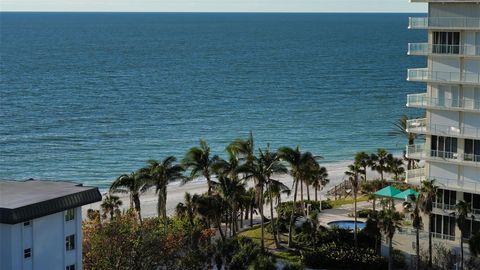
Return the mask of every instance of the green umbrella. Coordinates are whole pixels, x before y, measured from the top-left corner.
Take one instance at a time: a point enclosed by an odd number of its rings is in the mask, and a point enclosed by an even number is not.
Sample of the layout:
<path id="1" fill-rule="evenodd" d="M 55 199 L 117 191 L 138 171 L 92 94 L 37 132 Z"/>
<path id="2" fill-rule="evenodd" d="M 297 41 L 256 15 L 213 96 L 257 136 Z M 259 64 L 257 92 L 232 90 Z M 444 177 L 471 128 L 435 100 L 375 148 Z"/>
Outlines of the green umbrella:
<path id="1" fill-rule="evenodd" d="M 408 189 L 404 191 L 393 196 L 396 199 L 406 200 L 407 199 L 412 195 L 415 195 L 413 196 L 418 197 L 419 195 L 419 193 L 412 189 Z"/>
<path id="2" fill-rule="evenodd" d="M 395 198 L 394 196 L 400 193 L 401 193 L 401 191 L 392 186 L 388 186 L 374 193 L 375 196 L 380 197 L 391 198 L 391 199 Z"/>

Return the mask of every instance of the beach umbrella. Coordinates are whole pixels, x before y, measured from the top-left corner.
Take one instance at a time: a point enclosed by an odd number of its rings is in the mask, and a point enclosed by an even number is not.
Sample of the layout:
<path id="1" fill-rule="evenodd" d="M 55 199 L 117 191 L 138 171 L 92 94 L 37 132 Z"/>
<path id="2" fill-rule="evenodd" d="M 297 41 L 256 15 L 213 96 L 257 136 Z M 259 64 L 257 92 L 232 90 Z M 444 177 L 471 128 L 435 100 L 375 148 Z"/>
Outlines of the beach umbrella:
<path id="1" fill-rule="evenodd" d="M 392 186 L 388 186 L 374 193 L 373 194 L 378 197 L 390 198 L 391 199 L 395 198 L 394 196 L 400 193 L 401 193 L 401 191 Z"/>
<path id="2" fill-rule="evenodd" d="M 413 196 L 418 197 L 419 195 L 419 193 L 412 189 L 408 189 L 404 191 L 397 194 L 393 196 L 395 199 L 399 199 L 404 200 L 408 199 L 411 195 L 415 195 Z"/>

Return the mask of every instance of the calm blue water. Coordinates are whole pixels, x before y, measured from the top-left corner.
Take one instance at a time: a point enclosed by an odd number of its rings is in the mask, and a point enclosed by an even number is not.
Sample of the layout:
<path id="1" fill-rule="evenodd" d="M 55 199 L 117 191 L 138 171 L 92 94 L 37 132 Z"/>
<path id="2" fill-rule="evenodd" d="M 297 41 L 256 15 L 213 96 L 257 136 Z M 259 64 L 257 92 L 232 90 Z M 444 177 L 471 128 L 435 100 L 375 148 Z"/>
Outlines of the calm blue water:
<path id="1" fill-rule="evenodd" d="M 215 152 L 220 153 L 229 141 L 253 131 L 258 147 L 270 142 L 272 147 L 300 145 L 304 149 L 325 157 L 325 162 L 347 160 L 358 150 L 372 151 L 380 146 L 396 152 L 403 148 L 404 141 L 388 135 L 392 120 L 405 113 L 412 114 L 419 113 L 405 107 L 407 93 L 423 92 L 423 86 L 405 82 L 407 68 L 426 66 L 424 57 L 406 57 L 407 42 L 423 42 L 427 35 L 422 31 L 407 30 L 408 14 L 124 14 L 106 13 L 54 14 L 0 13 L 0 51 L 1 55 L 0 104 L 0 178 L 15 179 L 37 178 L 50 179 L 69 179 L 103 187 L 120 174 L 142 167 L 147 159 L 161 159 L 168 155 L 181 156 L 202 137 L 210 143 Z"/>
<path id="2" fill-rule="evenodd" d="M 328 223 L 328 225 L 333 226 L 331 227 L 335 226 L 342 229 L 347 229 L 354 230 L 355 228 L 355 221 L 336 221 Z M 357 221 L 357 228 L 358 230 L 362 230 L 366 227 L 366 223 L 359 221 Z"/>

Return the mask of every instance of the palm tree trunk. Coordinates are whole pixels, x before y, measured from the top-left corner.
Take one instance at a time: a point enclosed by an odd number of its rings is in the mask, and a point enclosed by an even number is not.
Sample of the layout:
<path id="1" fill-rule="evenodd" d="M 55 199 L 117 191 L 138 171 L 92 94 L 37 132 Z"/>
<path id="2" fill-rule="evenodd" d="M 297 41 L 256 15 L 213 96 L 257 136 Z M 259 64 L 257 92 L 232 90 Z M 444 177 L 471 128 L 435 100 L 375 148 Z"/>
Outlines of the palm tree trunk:
<path id="1" fill-rule="evenodd" d="M 130 209 L 134 209 L 134 196 L 131 192 L 129 197 L 130 199 Z"/>
<path id="2" fill-rule="evenodd" d="M 260 198 L 259 207 L 261 223 L 261 249 L 263 253 L 265 251 L 264 238 L 264 223 L 263 206 L 263 184 L 262 187 L 260 189 Z"/>
<path id="3" fill-rule="evenodd" d="M 375 213 L 376 203 L 376 199 L 374 196 L 373 201 L 372 208 Z"/>
<path id="4" fill-rule="evenodd" d="M 298 180 L 295 181 L 295 188 L 293 204 L 293 210 L 291 214 L 289 226 L 288 243 L 288 247 L 293 247 L 292 236 L 294 221 L 294 220 L 296 209 L 297 194 L 298 188 Z"/>
<path id="5" fill-rule="evenodd" d="M 389 253 L 388 266 L 389 270 L 393 270 L 393 237 L 391 238 L 389 238 Z"/>
<path id="6" fill-rule="evenodd" d="M 250 227 L 253 227 L 253 217 L 254 207 L 254 203 L 251 202 L 250 211 Z"/>
<path id="7" fill-rule="evenodd" d="M 355 248 L 359 247 L 358 246 L 357 229 L 357 192 L 355 188 L 354 189 L 354 217 L 355 221 L 354 228 L 354 238 Z"/>
<path id="8" fill-rule="evenodd" d="M 383 182 L 384 180 L 383 170 L 380 170 L 381 181 Z"/>
<path id="9" fill-rule="evenodd" d="M 211 179 L 210 175 L 208 171 L 204 171 L 204 176 L 207 181 L 208 190 L 207 192 L 208 196 L 210 196 L 212 192 L 212 188 Z"/>
<path id="10" fill-rule="evenodd" d="M 432 231 L 431 233 L 432 225 L 432 216 L 429 212 L 429 225 L 428 234 L 429 240 L 428 238 L 429 248 L 429 263 L 428 261 L 429 268 L 432 268 Z"/>
<path id="11" fill-rule="evenodd" d="M 134 206 L 138 216 L 140 222 L 142 225 L 142 222 L 141 207 L 140 202 L 139 195 L 137 194 L 133 196 Z"/>
<path id="12" fill-rule="evenodd" d="M 216 220 L 217 226 L 219 230 L 220 235 L 223 242 L 225 240 L 225 236 L 221 228 L 221 223 L 219 219 L 218 218 L 217 216 Z"/>
<path id="13" fill-rule="evenodd" d="M 463 270 L 464 268 L 464 256 L 463 241 L 464 243 L 463 238 L 463 233 L 461 233 L 460 245 L 461 251 L 461 263 L 460 270 Z"/>
<path id="14" fill-rule="evenodd" d="M 420 268 L 420 253 L 419 236 L 419 229 L 417 226 L 416 231 L 416 269 L 419 270 Z"/>
<path id="15" fill-rule="evenodd" d="M 276 231 L 276 226 L 274 218 L 273 205 L 273 199 L 272 190 L 273 189 L 269 188 L 269 194 L 270 206 L 271 224 L 272 232 L 276 248 L 280 248 L 280 246 L 278 238 Z"/>
<path id="16" fill-rule="evenodd" d="M 303 188 L 303 180 L 301 180 L 300 183 L 300 195 L 301 201 L 302 211 L 305 216 L 306 216 L 305 206 L 304 203 Z"/>
<path id="17" fill-rule="evenodd" d="M 306 183 L 307 198 L 308 201 L 310 201 L 310 192 L 309 185 L 310 184 Z"/>
<path id="18" fill-rule="evenodd" d="M 319 187 L 315 186 L 315 201 L 318 201 L 318 188 Z"/>
<path id="19" fill-rule="evenodd" d="M 244 209 L 242 206 L 240 209 L 240 228 L 243 228 L 243 223 L 244 213 Z"/>

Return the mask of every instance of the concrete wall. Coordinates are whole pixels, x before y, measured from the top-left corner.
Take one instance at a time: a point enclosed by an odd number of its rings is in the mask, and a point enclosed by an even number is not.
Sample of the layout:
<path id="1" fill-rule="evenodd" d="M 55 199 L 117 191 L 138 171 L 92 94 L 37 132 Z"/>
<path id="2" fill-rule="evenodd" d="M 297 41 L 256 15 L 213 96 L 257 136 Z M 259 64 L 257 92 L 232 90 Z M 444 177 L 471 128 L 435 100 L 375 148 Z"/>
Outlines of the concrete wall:
<path id="1" fill-rule="evenodd" d="M 480 11 L 480 5 L 476 3 L 429 3 L 429 17 L 479 17 Z"/>
<path id="2" fill-rule="evenodd" d="M 65 221 L 65 212 L 61 212 L 46 216 L 30 221 L 30 225 L 26 226 L 22 223 L 12 225 L 0 224 L 0 270 L 26 270 L 35 269 L 64 270 L 66 266 L 74 264 L 76 269 L 82 269 L 82 244 L 81 221 L 81 207 L 75 209 L 75 219 L 70 221 Z M 75 234 L 75 250 L 66 251 L 66 236 Z M 33 255 L 29 258 L 24 258 L 24 249 L 31 248 Z"/>

